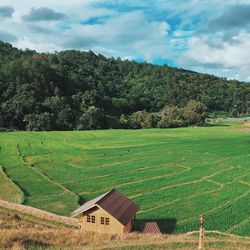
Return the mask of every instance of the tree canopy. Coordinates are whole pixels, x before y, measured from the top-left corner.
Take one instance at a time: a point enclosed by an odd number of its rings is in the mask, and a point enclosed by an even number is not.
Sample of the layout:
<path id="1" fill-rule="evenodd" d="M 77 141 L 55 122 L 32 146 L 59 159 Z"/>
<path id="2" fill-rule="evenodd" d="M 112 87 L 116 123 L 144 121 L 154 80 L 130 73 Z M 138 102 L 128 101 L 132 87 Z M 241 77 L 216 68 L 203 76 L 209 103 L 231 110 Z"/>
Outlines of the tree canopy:
<path id="1" fill-rule="evenodd" d="M 66 51 L 45 54 L 41 54 L 31 50 L 19 50 L 6 43 L 0 42 L 0 127 L 8 129 L 27 130 L 64 130 L 87 129 L 116 128 L 148 128 L 157 126 L 162 127 L 171 127 L 193 125 L 203 125 L 207 112 L 224 111 L 234 116 L 250 113 L 250 84 L 242 83 L 237 81 L 170 67 L 166 65 L 161 66 L 105 57 L 92 52 Z"/>

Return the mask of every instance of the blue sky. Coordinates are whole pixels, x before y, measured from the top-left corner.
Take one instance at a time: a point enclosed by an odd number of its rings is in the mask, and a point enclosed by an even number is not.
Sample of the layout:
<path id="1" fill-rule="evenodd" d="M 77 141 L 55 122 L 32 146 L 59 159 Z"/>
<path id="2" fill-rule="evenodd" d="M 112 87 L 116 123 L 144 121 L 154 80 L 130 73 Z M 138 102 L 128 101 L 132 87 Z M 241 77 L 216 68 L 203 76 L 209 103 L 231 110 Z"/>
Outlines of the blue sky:
<path id="1" fill-rule="evenodd" d="M 123 59 L 142 61 L 158 64 L 166 64 L 195 71 L 214 74 L 219 76 L 246 81 L 250 81 L 250 0 L 139 0 L 46 0 L 0 0 L 0 40 L 12 43 L 16 47 L 23 49 L 27 48 L 34 49 L 40 52 L 48 52 L 59 51 L 68 49 L 89 50 L 108 56 L 119 57 Z"/>

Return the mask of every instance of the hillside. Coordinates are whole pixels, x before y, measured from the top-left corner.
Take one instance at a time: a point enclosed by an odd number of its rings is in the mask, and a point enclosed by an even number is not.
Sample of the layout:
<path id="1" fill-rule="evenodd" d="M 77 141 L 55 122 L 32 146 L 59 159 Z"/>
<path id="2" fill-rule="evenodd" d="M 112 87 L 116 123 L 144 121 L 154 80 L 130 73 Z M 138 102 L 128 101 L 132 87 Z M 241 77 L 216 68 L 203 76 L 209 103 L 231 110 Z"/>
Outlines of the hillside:
<path id="1" fill-rule="evenodd" d="M 70 132 L 18 132 L 0 133 L 0 164 L 2 168 L 2 175 L 0 185 L 5 185 L 11 192 L 7 193 L 0 188 L 0 198 L 13 202 L 19 202 L 55 213 L 68 216 L 80 204 L 97 196 L 115 187 L 142 207 L 137 217 L 138 222 L 150 220 L 156 220 L 164 233 L 184 233 L 197 230 L 197 218 L 199 214 L 206 214 L 206 229 L 214 230 L 246 236 L 250 235 L 250 212 L 248 204 L 250 203 L 249 180 L 249 135 L 248 131 L 249 123 L 243 120 L 239 122 L 228 122 L 213 124 L 209 127 L 197 127 L 173 129 L 123 130 L 78 131 Z"/>
<path id="2" fill-rule="evenodd" d="M 159 113 L 165 105 L 174 105 L 180 108 L 184 107 L 191 100 L 195 100 L 205 105 L 209 113 L 220 111 L 228 112 L 231 116 L 239 116 L 250 112 L 250 85 L 235 81 L 219 78 L 211 75 L 203 74 L 170 67 L 166 65 L 160 66 L 144 63 L 138 63 L 120 59 L 106 58 L 101 55 L 96 55 L 92 52 L 68 51 L 58 52 L 51 54 L 38 54 L 34 51 L 27 50 L 23 51 L 14 48 L 9 44 L 0 42 L 0 128 L 23 130 L 79 130 L 105 128 L 126 128 L 157 127 L 160 118 Z M 193 123 L 179 124 L 179 117 L 176 125 L 187 126 Z"/>

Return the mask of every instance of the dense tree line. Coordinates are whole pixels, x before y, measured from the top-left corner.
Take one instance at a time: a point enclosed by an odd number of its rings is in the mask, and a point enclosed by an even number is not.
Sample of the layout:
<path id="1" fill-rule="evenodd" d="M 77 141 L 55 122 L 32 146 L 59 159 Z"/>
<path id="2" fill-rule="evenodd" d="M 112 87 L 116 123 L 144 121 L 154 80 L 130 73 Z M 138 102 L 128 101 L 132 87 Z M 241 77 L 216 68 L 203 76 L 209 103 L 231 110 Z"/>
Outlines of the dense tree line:
<path id="1" fill-rule="evenodd" d="M 159 66 L 146 63 L 138 63 L 119 59 L 109 58 L 89 52 L 71 51 L 56 52 L 52 54 L 40 54 L 30 50 L 21 51 L 8 44 L 0 42 L 0 127 L 9 129 L 28 130 L 74 130 L 110 128 L 139 128 L 162 127 L 173 127 L 204 124 L 206 112 L 225 111 L 234 116 L 250 113 L 250 85 L 233 80 L 228 80 L 210 75 L 197 73 L 167 66 Z"/>

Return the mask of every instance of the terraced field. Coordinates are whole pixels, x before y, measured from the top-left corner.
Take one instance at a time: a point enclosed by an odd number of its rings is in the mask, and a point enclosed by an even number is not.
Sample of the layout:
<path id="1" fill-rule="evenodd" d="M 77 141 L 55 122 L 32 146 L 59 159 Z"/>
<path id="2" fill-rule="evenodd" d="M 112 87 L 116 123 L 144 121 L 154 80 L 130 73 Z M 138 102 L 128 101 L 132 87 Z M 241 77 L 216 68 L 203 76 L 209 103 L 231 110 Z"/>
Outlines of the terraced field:
<path id="1" fill-rule="evenodd" d="M 138 130 L 119 130 L 68 132 L 17 132 L 0 134 L 0 199 L 22 203 L 63 215 L 69 215 L 79 204 L 113 188 L 117 188 L 141 206 L 137 220 L 156 220 L 160 225 L 162 231 L 179 233 L 197 230 L 197 216 L 202 213 L 206 215 L 206 229 L 250 236 L 250 133 L 242 131 L 233 123 L 204 128 L 158 129 Z"/>

